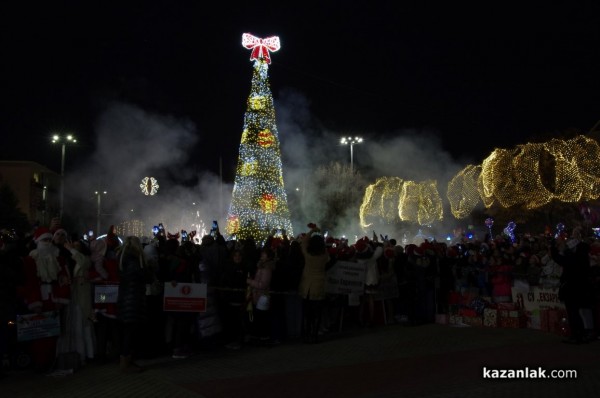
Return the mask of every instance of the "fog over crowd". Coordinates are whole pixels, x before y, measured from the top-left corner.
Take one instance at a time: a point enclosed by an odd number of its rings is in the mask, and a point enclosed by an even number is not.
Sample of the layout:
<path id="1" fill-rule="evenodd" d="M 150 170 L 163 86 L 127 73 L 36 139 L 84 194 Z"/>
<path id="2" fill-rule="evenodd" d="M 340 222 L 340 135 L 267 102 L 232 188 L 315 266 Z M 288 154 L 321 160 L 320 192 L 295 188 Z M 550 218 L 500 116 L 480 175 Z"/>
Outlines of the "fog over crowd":
<path id="1" fill-rule="evenodd" d="M 95 127 L 95 152 L 84 161 L 73 166 L 66 174 L 68 202 L 74 206 L 65 210 L 66 214 L 83 215 L 77 227 L 82 230 L 96 226 L 97 191 L 108 193 L 101 197 L 102 232 L 111 224 L 117 224 L 129 219 L 138 219 L 144 221 L 149 232 L 152 226 L 162 221 L 168 231 L 174 233 L 182 229 L 202 231 L 202 223 L 209 228 L 212 220 L 217 219 L 224 231 L 234 181 L 224 181 L 217 171 L 200 169 L 194 161 L 208 151 L 221 150 L 236 156 L 225 160 L 225 166 L 235 170 L 243 125 L 243 114 L 239 116 L 239 130 L 235 133 L 229 133 L 215 143 L 209 132 L 199 130 L 191 120 L 147 111 L 132 103 L 113 102 L 99 115 Z M 317 220 L 323 211 L 319 193 L 338 189 L 339 181 L 335 178 L 327 179 L 325 184 L 318 187 L 318 192 L 310 189 L 315 169 L 336 162 L 348 167 L 350 160 L 350 148 L 340 143 L 341 136 L 360 136 L 365 140 L 354 148 L 354 167 L 366 185 L 374 183 L 378 177 L 393 176 L 412 181 L 437 180 L 439 193 L 444 203 L 444 221 L 453 224 L 457 222 L 451 215 L 445 197 L 448 182 L 469 160 L 455 160 L 443 147 L 438 132 L 402 129 L 386 131 L 333 131 L 324 127 L 318 118 L 312 113 L 310 99 L 294 89 L 286 88 L 281 90 L 275 98 L 275 109 L 282 156 L 285 188 L 290 202 L 296 199 L 300 206 L 294 206 L 291 215 L 295 233 L 303 232 L 307 222 Z M 344 231 L 333 231 L 339 234 L 371 234 L 359 227 L 358 208 L 349 207 L 338 224 Z M 140 183 L 145 176 L 157 178 L 159 187 L 157 195 L 147 196 L 141 192 Z M 363 190 L 356 193 L 361 199 L 364 194 Z"/>

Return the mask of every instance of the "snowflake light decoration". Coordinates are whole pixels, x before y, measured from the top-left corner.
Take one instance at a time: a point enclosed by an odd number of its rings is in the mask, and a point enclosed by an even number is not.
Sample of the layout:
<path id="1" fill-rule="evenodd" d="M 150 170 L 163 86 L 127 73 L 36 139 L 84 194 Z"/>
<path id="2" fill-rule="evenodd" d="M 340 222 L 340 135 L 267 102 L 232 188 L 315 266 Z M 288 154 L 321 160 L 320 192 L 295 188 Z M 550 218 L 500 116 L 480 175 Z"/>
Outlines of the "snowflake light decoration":
<path id="1" fill-rule="evenodd" d="M 143 194 L 147 195 L 154 195 L 157 193 L 159 186 L 157 180 L 153 177 L 144 177 L 140 185 L 140 188 Z"/>

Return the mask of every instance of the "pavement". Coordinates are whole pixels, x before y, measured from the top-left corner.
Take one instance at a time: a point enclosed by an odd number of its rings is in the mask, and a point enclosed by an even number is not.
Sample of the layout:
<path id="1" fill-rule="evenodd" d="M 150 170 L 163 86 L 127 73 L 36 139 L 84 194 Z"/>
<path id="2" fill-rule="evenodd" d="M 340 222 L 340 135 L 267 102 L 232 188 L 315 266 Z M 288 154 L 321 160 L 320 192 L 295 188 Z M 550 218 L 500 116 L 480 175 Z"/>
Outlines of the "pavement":
<path id="1" fill-rule="evenodd" d="M 205 346 L 188 358 L 176 360 L 166 356 L 139 362 L 146 370 L 137 374 L 122 374 L 116 363 L 88 364 L 73 374 L 60 376 L 39 375 L 28 370 L 12 371 L 0 383 L 0 397 L 82 397 L 102 397 L 255 398 L 337 397 L 352 398 L 428 397 L 448 398 L 489 397 L 595 397 L 600 389 L 600 341 L 581 345 L 563 344 L 560 336 L 538 330 L 465 327 L 431 324 L 419 326 L 404 326 L 398 324 L 371 328 L 353 328 L 325 335 L 319 344 L 304 344 L 299 341 L 287 341 L 272 347 L 246 346 L 239 350 L 229 350 L 221 346 Z M 577 379 L 514 379 L 492 380 L 483 377 L 484 367 L 488 369 L 515 369 L 576 370 Z"/>

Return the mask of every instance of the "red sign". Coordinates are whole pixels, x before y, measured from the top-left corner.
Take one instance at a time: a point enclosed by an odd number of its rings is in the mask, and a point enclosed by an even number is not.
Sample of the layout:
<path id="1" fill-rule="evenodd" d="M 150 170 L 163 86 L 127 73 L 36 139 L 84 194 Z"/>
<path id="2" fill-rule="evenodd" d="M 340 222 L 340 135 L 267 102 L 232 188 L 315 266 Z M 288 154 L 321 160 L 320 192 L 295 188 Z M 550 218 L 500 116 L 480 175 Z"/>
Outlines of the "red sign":
<path id="1" fill-rule="evenodd" d="M 171 282 L 165 283 L 163 307 L 164 311 L 183 312 L 206 312 L 207 288 L 207 284 L 183 283 L 179 283 L 173 286 Z"/>

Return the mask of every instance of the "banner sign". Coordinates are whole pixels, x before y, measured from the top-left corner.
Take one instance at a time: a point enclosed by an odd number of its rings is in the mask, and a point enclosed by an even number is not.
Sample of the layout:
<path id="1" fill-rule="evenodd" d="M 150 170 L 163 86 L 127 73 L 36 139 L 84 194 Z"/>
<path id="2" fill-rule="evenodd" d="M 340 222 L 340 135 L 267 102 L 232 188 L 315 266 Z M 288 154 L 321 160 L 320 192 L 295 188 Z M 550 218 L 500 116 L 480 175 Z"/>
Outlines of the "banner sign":
<path id="1" fill-rule="evenodd" d="M 94 303 L 98 304 L 101 303 L 117 303 L 119 287 L 119 285 L 102 285 L 98 284 L 94 286 Z"/>
<path id="2" fill-rule="evenodd" d="M 16 324 L 17 322 L 17 340 L 20 342 L 33 340 L 56 336 L 60 335 L 60 320 L 58 312 L 46 312 L 39 314 L 35 314 L 17 315 Z"/>
<path id="3" fill-rule="evenodd" d="M 326 277 L 325 292 L 332 294 L 354 294 L 361 295 L 364 293 L 364 289 L 366 269 L 365 263 L 359 263 L 343 261 L 338 261 L 326 272 Z"/>
<path id="4" fill-rule="evenodd" d="M 537 286 L 531 286 L 528 290 L 513 288 L 512 291 L 512 297 L 513 301 L 518 307 L 528 311 L 534 311 L 543 308 L 556 308 L 563 309 L 565 308 L 564 303 L 561 302 L 558 297 L 558 288 L 544 288 Z"/>
<path id="5" fill-rule="evenodd" d="M 164 290 L 164 298 L 163 307 L 164 311 L 185 312 L 206 312 L 207 298 L 207 284 L 189 283 L 177 283 L 176 286 L 172 286 L 171 282 L 166 282 Z"/>

